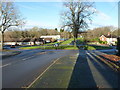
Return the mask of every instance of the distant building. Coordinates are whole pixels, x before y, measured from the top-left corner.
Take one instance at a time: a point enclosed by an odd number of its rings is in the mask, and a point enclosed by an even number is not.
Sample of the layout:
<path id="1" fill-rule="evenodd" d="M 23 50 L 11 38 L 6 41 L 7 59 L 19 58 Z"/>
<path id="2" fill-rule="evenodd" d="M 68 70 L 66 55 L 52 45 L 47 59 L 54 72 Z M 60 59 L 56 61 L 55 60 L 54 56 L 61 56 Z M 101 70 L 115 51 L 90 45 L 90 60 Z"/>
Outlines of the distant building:
<path id="1" fill-rule="evenodd" d="M 26 38 L 24 39 L 15 41 L 15 40 L 4 41 L 4 45 L 37 45 L 44 44 L 44 42 L 43 38 L 37 38 L 29 39 L 31 38 Z"/>
<path id="2" fill-rule="evenodd" d="M 60 39 L 60 35 L 50 35 L 48 36 L 42 36 L 39 38 L 47 38 L 56 39 Z"/>
<path id="3" fill-rule="evenodd" d="M 99 37 L 100 41 L 107 41 L 107 44 L 111 45 L 112 43 L 114 46 L 116 41 L 117 43 L 117 37 L 115 36 L 113 36 L 109 34 L 106 36 L 107 35 L 102 35 Z"/>
<path id="4" fill-rule="evenodd" d="M 39 38 L 43 38 L 44 41 L 48 43 L 51 42 L 58 41 L 56 40 L 60 39 L 60 35 L 50 35 L 48 36 L 42 36 Z"/>

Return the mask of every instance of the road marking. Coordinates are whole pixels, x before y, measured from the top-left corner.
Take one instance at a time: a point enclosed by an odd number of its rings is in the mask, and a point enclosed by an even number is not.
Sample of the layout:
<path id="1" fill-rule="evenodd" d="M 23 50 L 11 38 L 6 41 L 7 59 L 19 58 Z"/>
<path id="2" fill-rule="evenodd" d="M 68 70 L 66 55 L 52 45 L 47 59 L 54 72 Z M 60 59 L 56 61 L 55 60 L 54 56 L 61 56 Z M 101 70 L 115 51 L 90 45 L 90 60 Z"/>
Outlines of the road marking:
<path id="1" fill-rule="evenodd" d="M 0 66 L 0 68 L 6 67 L 7 66 L 12 64 L 10 63 Z"/>
<path id="2" fill-rule="evenodd" d="M 57 62 L 60 58 L 59 58 L 54 61 L 53 62 L 49 67 L 46 67 L 48 68 L 44 70 L 33 82 L 29 85 L 28 86 L 27 88 L 29 88 L 41 77 L 51 66 Z"/>
<path id="3" fill-rule="evenodd" d="M 30 57 L 29 57 L 22 59 L 24 61 L 33 57 L 35 57 L 35 55 Z M 42 53 L 37 53 L 36 55 L 43 54 L 47 53 L 45 52 L 40 52 Z"/>
<path id="4" fill-rule="evenodd" d="M 46 54 L 48 52 L 39 52 L 41 53 L 36 53 L 36 55 Z"/>
<path id="5" fill-rule="evenodd" d="M 1 66 L 0 67 L 1 68 L 5 67 L 17 62 L 20 62 L 21 60 L 11 63 L 6 64 Z M 33 56 L 22 59 L 22 62 L 23 61 L 27 60 L 31 58 L 35 57 L 35 55 Z M 40 53 L 43 54 L 47 52 L 45 52 Z"/>
<path id="6" fill-rule="evenodd" d="M 35 56 L 30 56 L 32 57 L 29 57 L 22 59 L 24 61 L 33 57 Z"/>

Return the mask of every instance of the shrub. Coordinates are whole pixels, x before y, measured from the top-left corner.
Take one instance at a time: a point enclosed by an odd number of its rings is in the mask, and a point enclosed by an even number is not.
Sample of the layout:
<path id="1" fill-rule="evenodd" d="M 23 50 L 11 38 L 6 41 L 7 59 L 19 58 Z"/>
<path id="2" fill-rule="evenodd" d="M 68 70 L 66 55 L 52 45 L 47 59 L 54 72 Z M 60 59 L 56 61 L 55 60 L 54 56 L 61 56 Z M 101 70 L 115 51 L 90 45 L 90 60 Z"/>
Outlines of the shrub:
<path id="1" fill-rule="evenodd" d="M 99 41 L 100 44 L 107 44 L 107 41 Z"/>

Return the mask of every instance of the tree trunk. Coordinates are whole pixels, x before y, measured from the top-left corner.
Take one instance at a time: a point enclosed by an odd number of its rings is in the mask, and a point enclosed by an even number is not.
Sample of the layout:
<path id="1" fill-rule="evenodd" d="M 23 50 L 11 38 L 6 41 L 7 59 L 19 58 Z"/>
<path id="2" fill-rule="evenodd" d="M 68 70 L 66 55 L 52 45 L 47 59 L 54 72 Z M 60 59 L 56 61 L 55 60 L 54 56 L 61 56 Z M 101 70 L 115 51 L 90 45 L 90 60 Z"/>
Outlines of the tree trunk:
<path id="1" fill-rule="evenodd" d="M 74 37 L 74 47 L 76 47 L 76 37 Z"/>

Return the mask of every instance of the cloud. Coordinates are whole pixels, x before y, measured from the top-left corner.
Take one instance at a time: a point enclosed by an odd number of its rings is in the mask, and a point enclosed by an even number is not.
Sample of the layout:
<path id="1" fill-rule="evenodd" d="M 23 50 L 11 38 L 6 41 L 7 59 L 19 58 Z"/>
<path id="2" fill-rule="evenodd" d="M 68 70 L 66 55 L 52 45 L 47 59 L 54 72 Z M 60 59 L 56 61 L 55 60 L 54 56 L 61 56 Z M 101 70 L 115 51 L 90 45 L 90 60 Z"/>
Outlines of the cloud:
<path id="1" fill-rule="evenodd" d="M 102 19 L 103 20 L 110 20 L 112 18 L 106 14 L 102 12 L 98 12 L 98 17 Z"/>
<path id="2" fill-rule="evenodd" d="M 31 10 L 35 10 L 36 8 L 29 6 L 17 3 L 17 5 L 21 8 L 23 8 Z"/>
<path id="3" fill-rule="evenodd" d="M 96 13 L 97 17 L 95 17 L 103 20 L 110 20 L 112 18 L 110 16 L 100 11 L 95 8 L 91 8 L 89 9 Z"/>
<path id="4" fill-rule="evenodd" d="M 53 28 L 53 29 L 59 26 L 55 25 L 49 23 L 36 21 L 29 20 L 29 22 L 28 20 L 24 28 L 31 28 L 35 26 L 43 28 Z"/>
<path id="5" fill-rule="evenodd" d="M 95 8 L 94 9 L 93 7 L 89 9 L 96 13 L 96 14 L 97 17 L 95 17 L 103 20 L 110 20 L 112 18 L 110 16 L 100 11 Z"/>
<path id="6" fill-rule="evenodd" d="M 111 21 L 101 22 L 99 20 L 95 20 L 92 22 L 93 23 L 88 25 L 92 28 L 91 29 L 93 28 L 105 26 L 111 26 L 118 27 L 118 24 L 116 23 L 111 23 Z"/>

